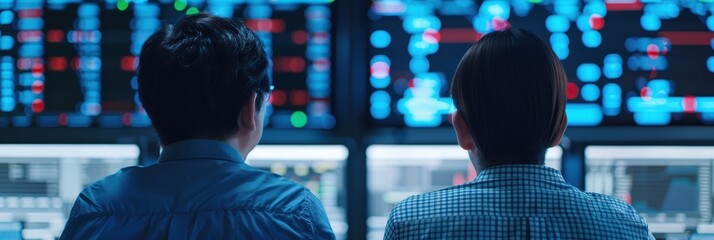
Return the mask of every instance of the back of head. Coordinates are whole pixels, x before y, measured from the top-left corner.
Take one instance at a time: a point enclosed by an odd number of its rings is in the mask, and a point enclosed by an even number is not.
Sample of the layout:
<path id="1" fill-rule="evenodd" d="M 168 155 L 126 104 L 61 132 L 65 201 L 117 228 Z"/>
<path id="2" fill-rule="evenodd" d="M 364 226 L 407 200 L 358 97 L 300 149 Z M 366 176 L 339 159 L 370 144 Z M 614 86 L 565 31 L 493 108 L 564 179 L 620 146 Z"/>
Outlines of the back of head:
<path id="1" fill-rule="evenodd" d="M 250 96 L 255 93 L 262 97 L 269 91 L 270 81 L 267 73 L 269 62 L 264 46 L 255 33 L 246 27 L 243 23 L 206 14 L 197 14 L 186 17 L 175 24 L 164 26 L 148 38 L 142 49 L 138 71 L 139 93 L 142 104 L 152 121 L 162 143 L 167 144 L 192 138 L 225 139 L 238 132 L 238 115 Z M 262 100 L 255 103 L 262 104 Z"/>
<path id="2" fill-rule="evenodd" d="M 456 108 L 468 127 L 477 149 L 481 161 L 489 165 L 520 163 L 543 164 L 545 151 L 559 140 L 565 127 L 565 89 L 567 78 L 560 62 L 550 47 L 533 34 L 524 30 L 510 29 L 505 31 L 495 32 L 487 34 L 472 46 L 463 57 L 455 73 L 451 90 Z"/>

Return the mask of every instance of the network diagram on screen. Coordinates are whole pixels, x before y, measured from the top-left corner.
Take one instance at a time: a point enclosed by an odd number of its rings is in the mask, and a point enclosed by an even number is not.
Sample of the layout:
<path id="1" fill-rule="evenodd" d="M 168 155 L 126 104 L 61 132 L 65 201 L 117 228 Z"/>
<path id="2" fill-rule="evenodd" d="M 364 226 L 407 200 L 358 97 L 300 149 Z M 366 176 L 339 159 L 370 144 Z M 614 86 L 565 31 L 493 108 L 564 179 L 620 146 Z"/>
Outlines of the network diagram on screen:
<path id="1" fill-rule="evenodd" d="M 268 109 L 267 126 L 275 128 L 332 128 L 335 124 L 331 102 L 331 0 L 285 0 L 263 1 L 221 0 L 106 0 L 94 1 L 72 0 L 1 0 L 0 5 L 0 127 L 146 127 L 151 124 L 136 93 L 138 86 L 135 72 L 142 44 L 152 33 L 164 24 L 171 23 L 188 14 L 207 12 L 220 16 L 241 19 L 256 32 L 265 44 L 273 63 L 272 76 L 276 90 L 272 93 Z"/>
<path id="2" fill-rule="evenodd" d="M 567 111 L 570 126 L 622 126 L 701 125 L 714 123 L 714 32 L 714 3 L 707 1 L 607 0 L 578 1 L 574 0 L 487 0 L 483 1 L 461 0 L 440 1 L 376 0 L 368 12 L 370 23 L 369 95 L 371 123 L 376 126 L 436 127 L 448 124 L 449 114 L 455 110 L 449 93 L 450 80 L 461 57 L 472 44 L 485 34 L 510 26 L 529 30 L 548 42 L 564 65 L 569 81 L 567 85 Z"/>

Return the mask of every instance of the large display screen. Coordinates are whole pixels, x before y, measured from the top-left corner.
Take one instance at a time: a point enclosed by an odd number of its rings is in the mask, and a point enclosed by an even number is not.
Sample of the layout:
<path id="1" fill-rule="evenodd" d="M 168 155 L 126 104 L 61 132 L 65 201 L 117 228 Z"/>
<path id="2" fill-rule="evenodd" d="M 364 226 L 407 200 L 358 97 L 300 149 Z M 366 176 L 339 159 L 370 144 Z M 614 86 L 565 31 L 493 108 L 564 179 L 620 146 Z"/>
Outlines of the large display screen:
<path id="1" fill-rule="evenodd" d="M 466 50 L 484 34 L 504 29 L 510 26 L 531 31 L 550 44 L 564 65 L 569 81 L 567 87 L 567 112 L 570 126 L 626 126 L 697 125 L 714 124 L 714 80 L 714 40 L 714 18 L 711 14 L 714 4 L 710 1 L 611 0 L 487 0 L 483 1 L 461 0 L 411 1 L 407 0 L 374 0 L 368 13 L 370 26 L 369 80 L 370 123 L 375 127 L 438 127 L 448 123 L 448 116 L 453 110 L 449 89 L 453 73 Z"/>
<path id="2" fill-rule="evenodd" d="M 467 152 L 455 145 L 370 145 L 367 150 L 369 206 L 368 217 L 368 239 L 384 239 L 384 229 L 387 224 L 389 214 L 395 205 L 410 196 L 466 183 L 472 181 L 478 176 L 471 163 Z M 562 150 L 559 146 L 548 150 L 545 165 L 559 170 L 562 165 Z"/>
<path id="3" fill-rule="evenodd" d="M 136 145 L 97 145 L 93 144 L 61 145 L 44 145 L 40 144 L 30 145 L 7 144 L 0 146 L 0 239 L 58 239 L 61 234 L 75 200 L 81 191 L 90 184 L 125 167 L 136 165 L 140 154 L 139 149 Z"/>
<path id="4" fill-rule="evenodd" d="M 259 145 L 247 156 L 247 164 L 271 172 L 303 185 L 319 198 L 325 209 L 326 213 L 337 239 L 345 239 L 348 228 L 346 214 L 346 191 L 344 181 L 346 172 L 345 165 L 349 153 L 346 147 L 342 145 Z"/>
<path id="5" fill-rule="evenodd" d="M 223 0 L 147 0 L 140 1 L 120 0 L 82 1 L 78 0 L 35 0 L 13 1 L 0 1 L 0 127 L 148 127 L 150 123 L 137 95 L 136 67 L 142 44 L 159 26 L 175 22 L 183 16 L 204 11 L 220 16 L 241 19 L 261 37 L 273 62 L 272 77 L 276 89 L 271 95 L 271 105 L 268 109 L 267 126 L 275 128 L 332 128 L 335 124 L 331 102 L 331 78 L 332 33 L 330 0 L 227 1 Z"/>
<path id="6" fill-rule="evenodd" d="M 650 231 L 657 234 L 713 233 L 714 227 L 712 220 L 712 165 L 714 161 L 714 147 L 675 147 L 651 146 L 647 147 L 599 146 L 592 146 L 587 148 L 585 153 L 586 173 L 585 177 L 586 191 L 600 193 L 617 197 L 630 205 L 647 221 Z"/>

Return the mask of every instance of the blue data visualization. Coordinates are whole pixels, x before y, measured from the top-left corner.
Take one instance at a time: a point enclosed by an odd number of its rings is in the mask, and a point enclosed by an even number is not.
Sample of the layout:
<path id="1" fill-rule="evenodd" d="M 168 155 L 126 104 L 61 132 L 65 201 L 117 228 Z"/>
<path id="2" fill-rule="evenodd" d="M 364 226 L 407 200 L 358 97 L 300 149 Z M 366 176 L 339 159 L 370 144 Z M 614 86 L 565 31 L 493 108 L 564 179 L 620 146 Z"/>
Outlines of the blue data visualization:
<path id="1" fill-rule="evenodd" d="M 463 0 L 422 1 L 400 0 L 375 0 L 368 12 L 370 27 L 370 73 L 369 80 L 371 125 L 379 127 L 436 127 L 448 125 L 449 115 L 454 109 L 449 90 L 451 79 L 461 57 L 472 44 L 485 34 L 513 27 L 529 30 L 550 44 L 564 65 L 569 81 L 567 87 L 568 104 L 566 109 L 570 126 L 627 126 L 714 125 L 714 3 L 710 1 L 621 0 L 487 0 L 483 1 Z"/>
<path id="2" fill-rule="evenodd" d="M 332 74 L 331 70 L 332 52 L 332 0 L 280 0 L 266 1 L 222 0 L 108 0 L 93 1 L 73 0 L 0 0 L 0 127 L 101 127 L 105 128 L 148 127 L 151 123 L 145 112 L 137 95 L 137 82 L 135 72 L 142 44 L 160 26 L 174 22 L 188 14 L 207 12 L 220 16 L 241 19 L 261 37 L 274 64 L 271 75 L 276 89 L 271 95 L 266 124 L 270 128 L 331 128 L 336 124 L 332 112 Z"/>

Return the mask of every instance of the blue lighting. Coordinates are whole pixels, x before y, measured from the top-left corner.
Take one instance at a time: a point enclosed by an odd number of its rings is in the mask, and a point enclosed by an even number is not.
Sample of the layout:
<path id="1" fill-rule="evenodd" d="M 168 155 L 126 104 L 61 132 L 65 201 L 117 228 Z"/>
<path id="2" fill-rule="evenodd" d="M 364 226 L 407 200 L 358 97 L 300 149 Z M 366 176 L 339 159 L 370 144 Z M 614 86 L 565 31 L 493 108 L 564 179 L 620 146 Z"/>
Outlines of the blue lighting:
<path id="1" fill-rule="evenodd" d="M 386 48 L 391 42 L 391 35 L 387 32 L 383 30 L 377 30 L 372 33 L 370 37 L 370 40 L 372 44 L 375 48 Z"/>
<path id="2" fill-rule="evenodd" d="M 668 125 L 671 120 L 671 114 L 669 113 L 657 112 L 635 112 L 634 115 L 634 121 L 639 125 L 648 125 L 652 126 L 663 125 Z"/>
<path id="3" fill-rule="evenodd" d="M 14 18 L 14 14 L 13 12 L 9 10 L 5 10 L 0 13 L 0 24 L 5 25 L 12 23 L 12 22 Z"/>
<path id="4" fill-rule="evenodd" d="M 559 33 L 566 32 L 570 27 L 570 22 L 566 17 L 557 15 L 552 15 L 546 18 L 546 28 L 550 31 L 555 33 Z"/>
<path id="5" fill-rule="evenodd" d="M 441 20 L 435 16 L 421 16 L 417 17 L 413 16 L 409 16 L 404 19 L 403 23 L 403 27 L 407 33 L 413 34 L 423 32 L 428 29 L 437 30 L 437 31 L 441 29 Z"/>
<path id="6" fill-rule="evenodd" d="M 492 29 L 490 25 L 490 19 L 488 18 L 484 15 L 478 15 L 473 18 L 473 20 L 472 25 L 477 32 L 483 33 L 487 33 L 491 31 L 492 31 Z"/>
<path id="7" fill-rule="evenodd" d="M 410 65 L 409 65 L 411 72 L 416 74 L 421 73 L 423 73 L 429 71 L 430 63 L 427 58 L 419 57 L 417 58 L 412 58 L 410 61 Z"/>
<path id="8" fill-rule="evenodd" d="M 589 3 L 584 7 L 583 11 L 583 15 L 587 15 L 596 14 L 602 17 L 605 17 L 607 13 L 607 8 L 605 2 L 604 2 L 600 0 L 596 0 Z"/>
<path id="9" fill-rule="evenodd" d="M 590 23 L 590 17 L 587 15 L 582 15 L 578 17 L 576 21 L 576 24 L 579 30 L 584 32 L 585 31 L 590 30 L 592 29 Z"/>
<path id="10" fill-rule="evenodd" d="M 486 0 L 481 6 L 479 15 L 487 15 L 488 18 L 493 18 L 497 17 L 506 20 L 508 20 L 510 16 L 510 5 L 508 1 L 498 0 Z"/>
<path id="11" fill-rule="evenodd" d="M 525 17 L 533 7 L 533 4 L 529 3 L 528 0 L 512 0 L 511 3 L 513 8 L 513 12 L 518 16 L 521 17 Z"/>
<path id="12" fill-rule="evenodd" d="M 645 13 L 641 18 L 640 22 L 643 28 L 644 29 L 648 31 L 657 31 L 660 29 L 661 25 L 661 21 L 657 16 L 653 14 Z M 708 27 L 710 22 L 708 19 L 707 23 Z M 709 28 L 712 29 L 712 27 Z"/>
<path id="13" fill-rule="evenodd" d="M 634 38 L 630 37 L 625 40 L 625 47 L 629 52 L 633 52 L 637 51 L 638 47 L 638 42 L 636 38 Z"/>
<path id="14" fill-rule="evenodd" d="M 563 33 L 553 33 L 550 38 L 550 42 L 553 49 L 553 50 L 559 58 L 561 60 L 563 60 L 567 58 L 569 54 L 569 39 L 567 35 Z"/>
<path id="15" fill-rule="evenodd" d="M 435 53 L 438 51 L 439 46 L 438 42 L 432 42 L 432 40 L 425 39 L 421 34 L 417 35 L 413 35 L 410 39 L 409 43 L 408 48 L 409 53 L 413 56 L 424 56 Z"/>
<path id="16" fill-rule="evenodd" d="M 604 86 L 602 91 L 603 99 L 603 106 L 604 114 L 608 116 L 615 116 L 619 114 L 622 102 L 622 90 L 618 84 L 613 83 L 609 83 Z"/>
<path id="17" fill-rule="evenodd" d="M 610 79 L 615 79 L 620 78 L 623 72 L 623 60 L 621 56 L 617 54 L 608 54 L 605 58 L 604 60 L 603 73 L 604 76 Z"/>
<path id="18" fill-rule="evenodd" d="M 600 90 L 596 85 L 592 84 L 587 84 L 583 86 L 581 90 L 581 94 L 582 98 L 586 101 L 593 102 L 597 100 L 599 98 L 600 94 Z"/>
<path id="19" fill-rule="evenodd" d="M 263 19 L 270 18 L 272 15 L 272 9 L 267 5 L 261 4 L 257 4 L 246 8 L 245 13 L 246 17 L 254 19 Z"/>
<path id="20" fill-rule="evenodd" d="M 405 11 L 405 15 L 430 15 L 432 14 L 434 9 L 433 8 L 432 4 L 426 3 L 428 2 L 413 2 L 413 4 L 408 4 L 406 7 Z"/>
<path id="21" fill-rule="evenodd" d="M 390 108 L 391 101 L 391 97 L 387 92 L 383 91 L 376 91 L 370 96 L 370 101 L 371 105 L 370 112 L 373 118 L 378 119 L 384 119 L 388 117 L 391 113 L 391 106 Z"/>
<path id="22" fill-rule="evenodd" d="M 592 30 L 588 30 L 583 33 L 582 38 L 583 43 L 586 47 L 590 48 L 594 48 L 599 47 L 602 41 L 602 37 L 600 33 L 598 31 Z"/>
<path id="23" fill-rule="evenodd" d="M 557 14 L 565 16 L 572 20 L 576 20 L 575 19 L 579 14 L 580 7 L 579 5 L 579 1 L 577 0 L 558 0 L 553 2 L 554 6 L 554 12 Z"/>
<path id="24" fill-rule="evenodd" d="M 553 46 L 553 50 L 556 54 L 560 60 L 564 60 L 568 58 L 569 54 L 569 48 L 566 46 Z"/>
<path id="25" fill-rule="evenodd" d="M 81 4 L 77 11 L 80 18 L 89 17 L 94 17 L 99 15 L 100 9 L 97 5 L 93 4 L 83 4 L 82 6 Z"/>
<path id="26" fill-rule="evenodd" d="M 594 82 L 599 80 L 601 76 L 600 67 L 595 64 L 590 63 L 586 63 L 578 66 L 577 71 L 576 71 L 578 79 L 579 79 L 584 82 Z"/>
<path id="27" fill-rule="evenodd" d="M 569 38 L 566 34 L 562 33 L 553 33 L 550 38 L 551 45 L 568 46 L 569 44 Z"/>
<path id="28" fill-rule="evenodd" d="M 380 78 L 372 76 L 370 76 L 370 82 L 373 87 L 379 89 L 386 88 L 391 82 L 391 77 L 387 76 L 387 77 Z"/>
<path id="29" fill-rule="evenodd" d="M 568 126 L 596 126 L 600 124 L 603 119 L 603 114 L 601 108 L 598 104 L 571 103 L 566 105 L 566 114 L 568 118 Z"/>
<path id="30" fill-rule="evenodd" d="M 25 18 L 17 21 L 17 30 L 33 30 L 42 29 L 44 26 L 44 20 L 40 18 Z"/>
<path id="31" fill-rule="evenodd" d="M 308 21 L 307 24 L 306 29 L 310 32 L 328 32 L 331 27 L 332 22 L 328 19 L 316 19 L 314 20 Z"/>
<path id="32" fill-rule="evenodd" d="M 709 16 L 706 21 L 706 24 L 710 31 L 714 31 L 714 16 Z"/>
<path id="33" fill-rule="evenodd" d="M 707 60 L 707 67 L 710 72 L 714 72 L 714 55 L 713 57 L 709 57 Z"/>
<path id="34" fill-rule="evenodd" d="M 376 55 L 371 59 L 370 64 L 371 65 L 377 62 L 384 62 L 388 64 L 386 65 L 391 65 L 391 61 L 390 58 L 384 55 Z"/>

